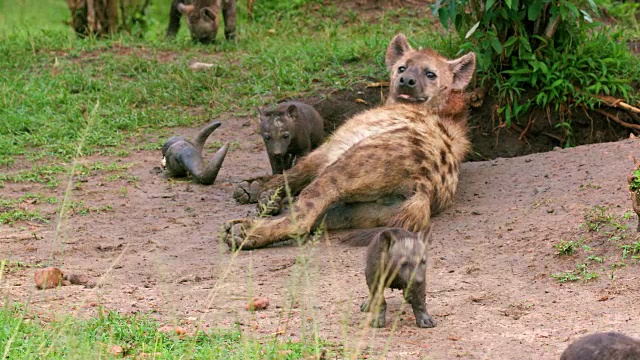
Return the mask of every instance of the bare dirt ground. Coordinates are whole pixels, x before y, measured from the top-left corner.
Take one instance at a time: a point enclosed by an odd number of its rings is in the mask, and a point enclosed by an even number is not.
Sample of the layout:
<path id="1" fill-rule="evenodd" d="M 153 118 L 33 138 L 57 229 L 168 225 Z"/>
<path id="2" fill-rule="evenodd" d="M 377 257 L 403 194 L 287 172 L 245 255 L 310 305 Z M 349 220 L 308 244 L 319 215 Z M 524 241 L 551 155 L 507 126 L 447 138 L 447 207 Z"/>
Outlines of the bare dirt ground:
<path id="1" fill-rule="evenodd" d="M 417 329 L 409 304 L 404 304 L 400 292 L 387 291 L 387 328 L 372 330 L 358 307 L 368 294 L 363 271 L 364 249 L 339 244 L 339 232 L 302 247 L 291 244 L 235 254 L 218 242 L 218 227 L 226 220 L 255 214 L 254 205 L 237 205 L 230 196 L 236 184 L 245 178 L 269 173 L 269 164 L 253 121 L 238 119 L 225 122 L 212 137 L 216 140 L 238 141 L 240 145 L 230 151 L 214 186 L 199 186 L 187 181 L 170 181 L 154 170 L 161 161 L 160 151 L 140 151 L 120 160 L 124 164 L 133 163 L 128 173 L 139 178 L 133 182 L 124 178 L 108 181 L 102 171 L 95 171 L 71 191 L 69 201 L 83 201 L 87 207 L 112 209 L 83 215 L 76 211 L 45 224 L 20 222 L 0 227 L 0 257 L 24 264 L 11 266 L 0 286 L 9 299 L 25 303 L 46 317 L 67 313 L 90 315 L 102 307 L 124 313 L 149 313 L 166 323 L 180 322 L 191 328 L 201 319 L 206 327 L 237 327 L 247 334 L 297 339 L 316 335 L 345 347 L 345 356 L 366 352 L 372 358 L 409 359 L 550 359 L 557 358 L 570 341 L 588 332 L 615 330 L 637 337 L 640 306 L 639 269 L 629 257 L 611 280 L 609 263 L 621 261 L 621 251 L 604 232 L 586 232 L 584 214 L 598 204 L 617 217 L 632 209 L 625 179 L 633 167 L 632 155 L 640 156 L 640 144 L 635 140 L 585 146 L 515 158 L 462 164 L 460 188 L 454 206 L 435 218 L 434 238 L 429 258 L 427 305 L 439 324 L 433 329 Z M 561 284 L 549 274 L 572 269 L 587 256 L 580 250 L 576 255 L 559 257 L 553 245 L 565 240 L 582 238 L 592 249 L 592 254 L 605 257 L 598 280 Z M 43 291 L 34 289 L 32 266 L 39 264 L 56 265 L 68 272 L 88 274 L 100 283 L 94 289 L 72 286 Z M 49 190 L 33 185 L 7 183 L 2 192 L 9 197 Z M 250 296 L 268 297 L 271 306 L 254 314 L 244 309 Z M 635 237 L 636 214 L 625 220 L 627 237 Z M 62 184 L 56 194 L 61 196 L 67 184 Z M 112 162 L 115 158 L 91 159 Z M 198 129 L 186 129 L 192 136 Z"/>

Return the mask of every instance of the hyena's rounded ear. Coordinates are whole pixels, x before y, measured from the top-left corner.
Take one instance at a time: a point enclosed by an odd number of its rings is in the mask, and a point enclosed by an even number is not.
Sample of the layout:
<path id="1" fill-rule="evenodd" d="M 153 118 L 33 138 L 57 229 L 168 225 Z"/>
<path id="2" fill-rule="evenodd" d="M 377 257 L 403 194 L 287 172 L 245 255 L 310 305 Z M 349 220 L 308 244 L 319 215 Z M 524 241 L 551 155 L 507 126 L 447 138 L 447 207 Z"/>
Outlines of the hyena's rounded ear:
<path id="1" fill-rule="evenodd" d="M 191 13 L 194 9 L 194 6 L 192 5 L 186 5 L 182 3 L 178 3 L 177 6 L 178 11 L 183 14 L 187 15 Z"/>
<path id="2" fill-rule="evenodd" d="M 401 33 L 396 35 L 390 43 L 386 53 L 386 64 L 389 71 L 391 71 L 396 63 L 403 55 L 412 50 L 412 48 L 404 34 Z"/>
<path id="3" fill-rule="evenodd" d="M 402 235 L 399 230 L 400 229 L 394 228 L 384 229 L 380 234 L 380 244 L 383 248 L 388 249 L 389 249 L 392 244 L 399 238 L 403 236 Z"/>
<path id="4" fill-rule="evenodd" d="M 297 119 L 298 117 L 298 109 L 296 105 L 291 105 L 287 108 L 286 112 L 289 117 L 293 119 Z"/>
<path id="5" fill-rule="evenodd" d="M 216 19 L 216 14 L 209 8 L 205 8 L 207 7 L 200 9 L 201 13 L 201 16 L 206 17 L 213 21 L 217 20 Z"/>
<path id="6" fill-rule="evenodd" d="M 471 52 L 457 59 L 448 61 L 449 68 L 453 74 L 453 81 L 452 88 L 456 90 L 462 90 L 468 85 L 471 80 L 473 76 L 475 71 L 476 58 L 475 53 Z"/>

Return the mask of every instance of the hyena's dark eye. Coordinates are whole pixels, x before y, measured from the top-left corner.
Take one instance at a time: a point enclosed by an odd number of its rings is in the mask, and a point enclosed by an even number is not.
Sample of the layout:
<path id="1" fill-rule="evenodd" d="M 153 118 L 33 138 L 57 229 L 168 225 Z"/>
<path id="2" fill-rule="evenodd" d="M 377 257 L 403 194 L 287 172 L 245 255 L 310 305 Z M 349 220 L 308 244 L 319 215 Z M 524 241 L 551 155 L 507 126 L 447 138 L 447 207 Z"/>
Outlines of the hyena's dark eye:
<path id="1" fill-rule="evenodd" d="M 281 136 L 285 139 L 289 138 L 290 135 L 287 133 L 286 133 Z"/>
<path id="2" fill-rule="evenodd" d="M 435 79 L 437 77 L 435 73 L 431 71 L 427 71 L 425 74 L 426 77 L 430 79 Z"/>
<path id="3" fill-rule="evenodd" d="M 406 69 L 406 67 L 404 66 L 400 66 L 398 69 L 398 73 L 403 73 Z"/>
<path id="4" fill-rule="evenodd" d="M 272 137 L 268 134 L 264 134 L 263 136 L 265 140 L 270 140 L 271 138 Z"/>

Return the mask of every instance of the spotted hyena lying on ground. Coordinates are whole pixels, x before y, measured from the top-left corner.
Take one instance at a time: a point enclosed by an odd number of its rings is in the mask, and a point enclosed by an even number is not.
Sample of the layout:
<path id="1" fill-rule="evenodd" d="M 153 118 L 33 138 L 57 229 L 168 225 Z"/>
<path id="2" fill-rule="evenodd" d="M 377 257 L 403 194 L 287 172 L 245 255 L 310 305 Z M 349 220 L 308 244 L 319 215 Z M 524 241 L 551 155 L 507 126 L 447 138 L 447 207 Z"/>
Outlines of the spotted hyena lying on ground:
<path id="1" fill-rule="evenodd" d="M 440 211 L 451 203 L 458 184 L 459 166 L 470 148 L 466 126 L 466 104 L 463 91 L 472 78 L 475 68 L 475 56 L 472 52 L 451 61 L 431 50 L 413 50 L 404 35 L 399 34 L 391 41 L 386 54 L 386 63 L 391 74 L 390 93 L 385 105 L 356 115 L 340 127 L 327 142 L 303 158 L 290 170 L 281 175 L 270 176 L 264 183 L 258 181 L 235 190 L 234 197 L 260 201 L 275 214 L 279 209 L 269 200 L 280 197 L 286 181 L 292 194 L 299 194 L 291 213 L 296 215 L 295 221 L 290 215 L 272 219 L 234 220 L 225 223 L 223 239 L 229 246 L 248 249 L 261 247 L 304 234 L 323 222 L 328 229 L 367 228 L 382 226 L 397 227 L 416 232 L 429 229 L 431 214 Z"/>

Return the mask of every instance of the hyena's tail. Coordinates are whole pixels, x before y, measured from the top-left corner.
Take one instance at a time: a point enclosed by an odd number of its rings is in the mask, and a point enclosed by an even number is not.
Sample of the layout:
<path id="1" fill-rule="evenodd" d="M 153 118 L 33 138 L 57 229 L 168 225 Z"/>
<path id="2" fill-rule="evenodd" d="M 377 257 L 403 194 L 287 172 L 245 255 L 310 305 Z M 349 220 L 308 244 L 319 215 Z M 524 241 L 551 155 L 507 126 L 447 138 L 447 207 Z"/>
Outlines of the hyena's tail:
<path id="1" fill-rule="evenodd" d="M 352 246 L 368 246 L 369 244 L 380 232 L 385 230 L 387 228 L 381 227 L 376 227 L 378 228 L 358 229 L 353 231 L 348 234 L 344 237 L 340 238 L 340 242 Z"/>

